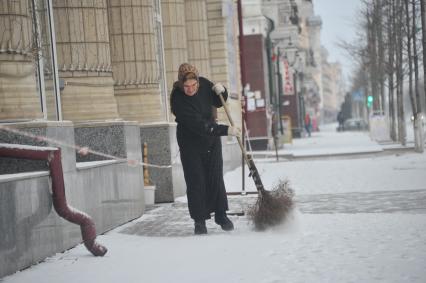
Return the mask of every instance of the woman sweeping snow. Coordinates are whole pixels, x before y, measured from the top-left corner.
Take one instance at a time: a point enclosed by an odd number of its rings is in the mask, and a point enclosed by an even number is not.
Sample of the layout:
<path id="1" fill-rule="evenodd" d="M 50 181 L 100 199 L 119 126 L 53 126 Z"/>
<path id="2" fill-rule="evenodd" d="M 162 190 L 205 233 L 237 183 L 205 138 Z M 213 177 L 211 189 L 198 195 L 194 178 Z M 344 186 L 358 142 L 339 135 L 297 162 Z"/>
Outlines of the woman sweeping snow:
<path id="1" fill-rule="evenodd" d="M 215 221 L 225 231 L 233 230 L 234 226 L 227 216 L 228 204 L 223 177 L 223 168 L 222 147 L 220 137 L 228 135 L 241 136 L 240 128 L 217 124 L 211 107 L 223 107 L 218 95 L 222 93 L 226 100 L 228 96 L 227 91 L 223 85 L 219 83 L 214 84 L 206 78 L 199 76 L 196 68 L 192 64 L 184 63 L 179 66 L 178 79 L 174 84 L 170 99 L 172 113 L 176 116 L 177 128 L 177 137 L 187 190 L 188 205 L 189 213 L 195 224 L 194 234 L 207 234 L 205 220 L 210 219 L 210 213 L 215 212 Z"/>

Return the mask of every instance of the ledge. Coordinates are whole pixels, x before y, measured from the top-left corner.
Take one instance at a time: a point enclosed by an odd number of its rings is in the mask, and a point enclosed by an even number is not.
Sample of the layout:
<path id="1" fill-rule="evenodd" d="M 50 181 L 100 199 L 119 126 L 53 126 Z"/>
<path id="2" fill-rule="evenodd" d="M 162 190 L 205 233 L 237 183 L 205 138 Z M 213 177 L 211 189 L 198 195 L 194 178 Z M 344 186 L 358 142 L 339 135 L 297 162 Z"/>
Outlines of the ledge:
<path id="1" fill-rule="evenodd" d="M 57 121 L 45 120 L 41 119 L 39 120 L 19 121 L 14 121 L 10 122 L 4 121 L 0 121 L 0 125 L 3 126 L 15 128 L 25 128 L 44 127 L 53 127 L 57 126 L 66 127 L 74 126 L 72 121 Z"/>
<path id="2" fill-rule="evenodd" d="M 145 123 L 141 123 L 140 126 L 142 128 L 147 128 L 160 127 L 165 126 L 169 127 L 173 126 L 173 127 L 177 125 L 175 122 L 167 122 L 163 121 L 165 122 L 159 122 Z"/>
<path id="3" fill-rule="evenodd" d="M 26 179 L 37 178 L 42 177 L 49 176 L 49 171 L 37 171 L 33 172 L 27 172 L 11 174 L 6 174 L 0 175 L 0 183 L 22 180 Z"/>
<path id="4" fill-rule="evenodd" d="M 88 128 L 93 127 L 112 126 L 121 125 L 125 126 L 129 125 L 133 126 L 137 126 L 140 124 L 136 121 L 126 121 L 118 119 L 116 120 L 98 120 L 88 121 L 74 122 L 74 127 L 77 128 L 82 128 L 86 127 Z"/>
<path id="5" fill-rule="evenodd" d="M 124 163 L 124 161 L 110 160 L 103 160 L 99 161 L 95 161 L 81 162 L 77 162 L 76 165 L 77 170 L 83 170 L 87 169 L 100 167 L 109 165 L 113 164 Z"/>

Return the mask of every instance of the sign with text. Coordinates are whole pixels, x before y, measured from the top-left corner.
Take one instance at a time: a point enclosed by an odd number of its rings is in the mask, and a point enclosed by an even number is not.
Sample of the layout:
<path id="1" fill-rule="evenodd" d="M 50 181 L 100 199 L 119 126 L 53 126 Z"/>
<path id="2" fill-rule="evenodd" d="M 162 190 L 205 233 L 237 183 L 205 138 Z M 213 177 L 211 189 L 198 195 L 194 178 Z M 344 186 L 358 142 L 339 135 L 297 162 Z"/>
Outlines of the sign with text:
<path id="1" fill-rule="evenodd" d="M 287 60 L 284 59 L 283 62 L 284 67 L 283 76 L 283 91 L 284 95 L 294 95 L 293 76 L 293 75 L 290 71 L 289 65 Z"/>

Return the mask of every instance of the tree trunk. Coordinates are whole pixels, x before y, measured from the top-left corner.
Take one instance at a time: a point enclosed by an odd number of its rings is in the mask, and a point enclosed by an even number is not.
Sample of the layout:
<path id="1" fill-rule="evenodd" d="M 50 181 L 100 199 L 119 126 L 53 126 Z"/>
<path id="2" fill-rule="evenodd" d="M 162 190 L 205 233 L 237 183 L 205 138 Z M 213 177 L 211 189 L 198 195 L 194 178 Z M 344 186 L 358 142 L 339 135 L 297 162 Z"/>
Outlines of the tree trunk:
<path id="1" fill-rule="evenodd" d="M 402 145 L 406 146 L 406 129 L 404 113 L 403 96 L 403 82 L 404 78 L 403 67 L 403 38 L 402 29 L 399 29 L 397 33 L 397 64 L 397 105 L 398 127 L 398 140 Z M 401 4 L 401 0 L 397 0 L 397 8 L 399 12 L 397 17 L 397 21 L 396 26 L 401 27 L 403 26 L 403 9 Z"/>
<path id="2" fill-rule="evenodd" d="M 417 14 L 416 1 L 412 1 L 412 28 L 413 48 L 413 52 L 414 74 L 414 89 L 417 105 L 417 109 L 416 113 L 422 112 L 422 107 L 419 89 L 419 66 L 418 61 L 419 61 L 418 57 L 417 42 L 417 30 L 416 32 L 417 26 Z"/>
<path id="3" fill-rule="evenodd" d="M 422 115 L 422 107 L 419 90 L 419 78 L 418 63 L 417 40 L 417 34 L 416 36 L 417 31 L 416 22 L 417 16 L 416 2 L 412 0 L 412 27 L 413 49 L 414 76 L 414 90 L 417 104 L 416 107 L 416 113 L 414 113 L 414 124 L 413 122 L 414 129 L 415 147 L 415 151 L 422 153 L 424 150 L 424 133 Z"/>
<path id="4" fill-rule="evenodd" d="M 397 140 L 396 122 L 395 107 L 394 96 L 395 98 L 394 89 L 394 85 L 395 65 L 394 67 L 395 46 L 394 42 L 396 42 L 395 39 L 396 30 L 395 21 L 396 16 L 395 11 L 395 0 L 391 0 L 389 4 L 388 15 L 388 44 L 389 48 L 388 53 L 388 80 L 389 90 L 388 94 L 389 98 L 389 109 L 390 131 L 390 137 L 393 142 Z"/>
<path id="5" fill-rule="evenodd" d="M 411 25 L 410 21 L 409 4 L 409 0 L 404 0 L 406 28 L 407 46 L 407 51 L 408 75 L 409 79 L 408 82 L 409 90 L 409 94 L 413 115 L 418 112 L 417 111 L 415 98 L 413 92 L 413 66 L 412 49 L 411 42 L 412 38 L 411 33 Z"/>
<path id="6" fill-rule="evenodd" d="M 380 92 L 380 111 L 384 113 L 385 105 L 385 99 L 384 72 L 385 74 L 384 67 L 384 47 L 383 40 L 384 42 L 383 35 L 383 10 L 382 12 L 383 4 L 382 0 L 376 0 L 376 19 L 377 23 L 376 28 L 377 35 L 378 59 L 377 69 L 378 73 L 378 85 Z"/>
<path id="7" fill-rule="evenodd" d="M 426 0 L 420 0 L 421 13 L 422 33 L 422 39 L 423 59 L 423 73 L 424 73 L 423 77 L 424 95 L 426 101 Z"/>
<path id="8" fill-rule="evenodd" d="M 368 33 L 367 37 L 368 43 L 367 42 L 369 57 L 369 74 L 371 90 L 371 95 L 373 96 L 373 100 L 372 111 L 376 111 L 380 109 L 380 105 L 379 100 L 377 79 L 378 75 L 377 68 L 377 42 L 376 29 L 376 25 L 377 19 L 376 21 L 375 5 L 371 7 L 372 11 L 367 10 L 367 33 Z"/>

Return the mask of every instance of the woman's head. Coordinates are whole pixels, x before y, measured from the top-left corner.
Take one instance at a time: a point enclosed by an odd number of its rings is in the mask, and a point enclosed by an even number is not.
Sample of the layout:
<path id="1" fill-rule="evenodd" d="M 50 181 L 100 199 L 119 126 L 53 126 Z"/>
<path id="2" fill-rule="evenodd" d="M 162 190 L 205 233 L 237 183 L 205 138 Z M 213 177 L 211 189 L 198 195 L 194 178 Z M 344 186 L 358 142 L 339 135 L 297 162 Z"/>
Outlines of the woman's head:
<path id="1" fill-rule="evenodd" d="M 199 85 L 198 82 L 198 70 L 192 65 L 188 63 L 184 63 L 180 65 L 178 72 L 178 79 L 180 86 L 186 95 L 191 96 L 195 95 L 198 90 Z"/>

